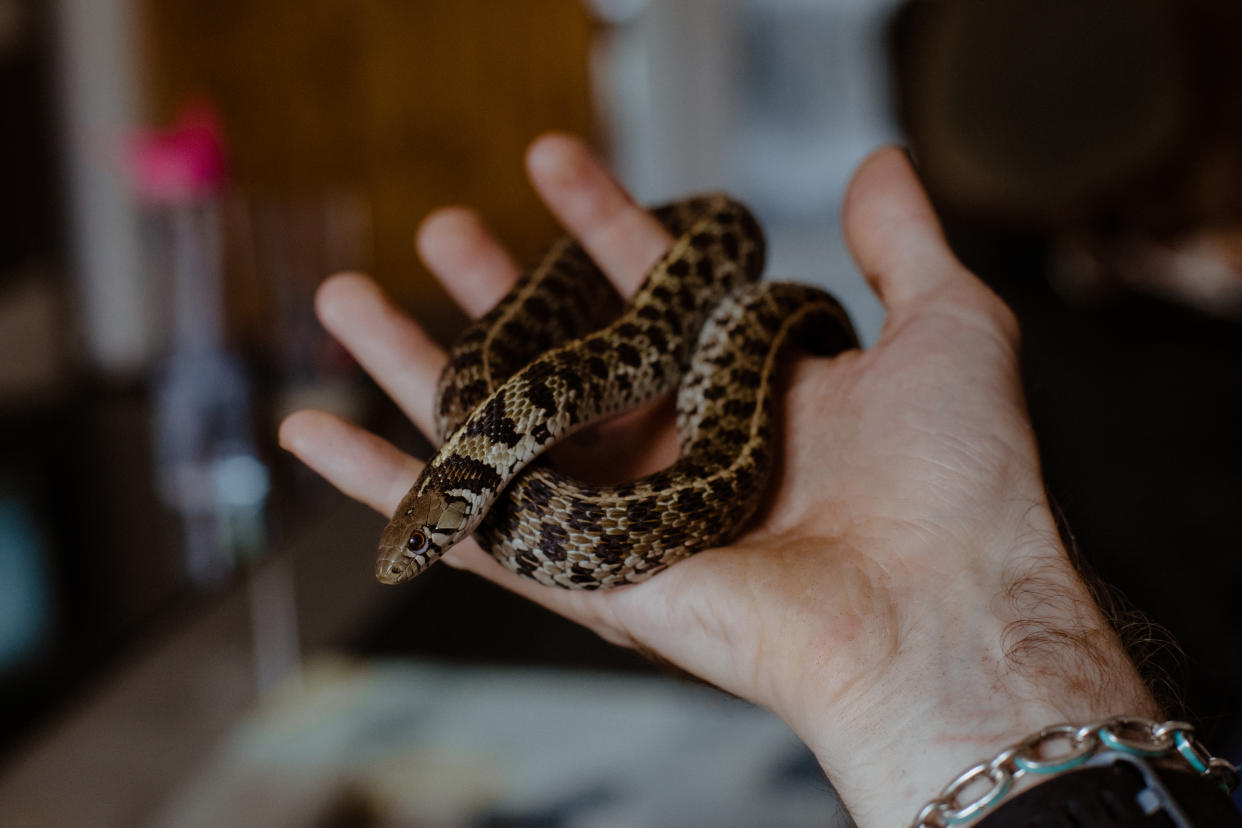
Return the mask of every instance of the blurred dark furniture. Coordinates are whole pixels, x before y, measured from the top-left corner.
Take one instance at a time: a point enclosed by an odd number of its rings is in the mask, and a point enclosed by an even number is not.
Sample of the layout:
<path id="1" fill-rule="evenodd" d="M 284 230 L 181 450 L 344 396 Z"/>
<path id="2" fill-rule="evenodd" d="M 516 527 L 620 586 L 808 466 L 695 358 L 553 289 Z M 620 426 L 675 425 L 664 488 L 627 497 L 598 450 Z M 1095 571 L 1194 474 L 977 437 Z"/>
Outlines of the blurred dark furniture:
<path id="1" fill-rule="evenodd" d="M 1162 243 L 1184 232 L 1242 223 L 1242 5 L 1204 0 L 1055 0 L 1048 2 L 917 0 L 904 5 L 890 30 L 898 109 L 922 175 L 932 191 L 957 252 L 1010 303 L 1023 324 L 1023 371 L 1051 497 L 1062 511 L 1083 558 L 1185 648 L 1184 665 L 1158 632 L 1131 618 L 1123 630 L 1154 675 L 1166 670 L 1214 744 L 1242 746 L 1242 649 L 1237 642 L 1237 610 L 1242 598 L 1242 318 L 1204 314 L 1120 286 L 1077 303 L 1052 288 L 1053 252 L 1061 238 L 1140 238 Z"/>

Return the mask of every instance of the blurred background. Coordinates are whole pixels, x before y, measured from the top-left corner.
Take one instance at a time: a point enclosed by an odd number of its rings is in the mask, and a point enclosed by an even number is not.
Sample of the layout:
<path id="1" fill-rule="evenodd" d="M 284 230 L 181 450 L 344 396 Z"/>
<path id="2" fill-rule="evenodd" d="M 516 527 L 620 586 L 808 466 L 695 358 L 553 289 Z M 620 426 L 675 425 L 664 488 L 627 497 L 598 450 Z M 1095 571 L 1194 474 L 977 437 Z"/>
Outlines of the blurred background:
<path id="1" fill-rule="evenodd" d="M 792 733 L 759 710 L 674 677 L 486 584 L 442 566 L 402 590 L 377 586 L 370 567 L 382 518 L 350 503 L 274 447 L 280 416 L 309 405 L 354 418 L 416 453 L 427 446 L 314 322 L 314 286 L 340 268 L 370 271 L 438 338 L 449 340 L 464 320 L 413 255 L 413 228 L 437 204 L 473 204 L 527 262 L 558 232 L 523 180 L 521 153 L 535 135 L 554 128 L 587 136 L 641 200 L 656 201 L 703 189 L 727 189 L 752 204 L 771 236 L 771 275 L 825 284 L 842 298 L 869 342 L 884 318 L 850 263 L 837 230 L 840 195 L 856 163 L 878 143 L 907 142 L 961 256 L 1013 306 L 1025 332 L 1024 375 L 1049 487 L 1084 564 L 1109 583 L 1124 635 L 1173 713 L 1191 716 L 1216 754 L 1242 759 L 1242 659 L 1236 637 L 1242 566 L 1242 8 L 1229 0 L 990 0 L 454 0 L 0 0 L 0 700 L 0 820 L 7 825 L 849 825 L 828 784 Z"/>

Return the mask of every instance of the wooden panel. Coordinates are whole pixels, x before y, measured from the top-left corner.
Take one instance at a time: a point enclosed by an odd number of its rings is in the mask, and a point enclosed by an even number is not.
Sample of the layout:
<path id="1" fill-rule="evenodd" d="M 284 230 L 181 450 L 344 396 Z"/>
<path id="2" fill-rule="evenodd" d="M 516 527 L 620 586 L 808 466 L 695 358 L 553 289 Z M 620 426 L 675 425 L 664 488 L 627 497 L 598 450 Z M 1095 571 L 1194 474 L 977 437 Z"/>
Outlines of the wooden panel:
<path id="1" fill-rule="evenodd" d="M 416 264 L 411 236 L 419 219 L 434 206 L 451 201 L 477 206 L 524 259 L 531 257 L 556 229 L 526 185 L 521 161 L 524 148 L 535 135 L 550 128 L 592 133 L 587 64 L 591 22 L 581 3 L 564 0 L 160 0 L 143 0 L 146 80 L 151 120 L 166 123 L 187 98 L 206 95 L 216 102 L 225 120 L 237 184 L 246 192 L 282 196 L 354 191 L 368 200 L 373 210 L 376 276 L 404 301 L 437 307 L 444 296 Z"/>

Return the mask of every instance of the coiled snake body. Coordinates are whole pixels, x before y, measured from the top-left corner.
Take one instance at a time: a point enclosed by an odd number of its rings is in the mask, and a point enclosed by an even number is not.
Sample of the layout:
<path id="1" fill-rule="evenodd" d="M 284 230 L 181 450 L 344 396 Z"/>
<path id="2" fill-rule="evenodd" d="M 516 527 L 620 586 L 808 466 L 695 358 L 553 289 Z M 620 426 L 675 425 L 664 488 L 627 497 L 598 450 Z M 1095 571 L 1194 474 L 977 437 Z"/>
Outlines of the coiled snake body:
<path id="1" fill-rule="evenodd" d="M 763 233 L 747 209 L 722 195 L 687 199 L 652 211 L 677 239 L 623 312 L 614 289 L 577 244 L 564 238 L 494 309 L 468 328 L 454 347 L 440 381 L 435 413 L 442 445 L 400 504 L 382 536 L 376 576 L 386 584 L 410 580 L 469 534 L 508 568 L 547 585 L 591 589 L 639 582 L 688 555 L 730 541 L 757 507 L 772 463 L 773 382 L 780 355 L 789 341 L 827 356 L 857 344 L 851 324 L 837 301 L 819 289 L 787 283 L 757 282 L 765 262 Z M 650 400 L 676 386 L 679 459 L 663 471 L 618 485 L 588 485 L 534 460 L 555 443 L 582 428 Z"/>

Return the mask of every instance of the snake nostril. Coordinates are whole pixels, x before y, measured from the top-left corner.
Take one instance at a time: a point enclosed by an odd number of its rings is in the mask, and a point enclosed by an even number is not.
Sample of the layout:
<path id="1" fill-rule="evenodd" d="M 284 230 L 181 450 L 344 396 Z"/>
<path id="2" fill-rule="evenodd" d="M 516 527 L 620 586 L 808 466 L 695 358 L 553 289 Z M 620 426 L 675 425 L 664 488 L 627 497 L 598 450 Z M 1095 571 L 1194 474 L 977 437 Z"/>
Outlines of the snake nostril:
<path id="1" fill-rule="evenodd" d="M 377 579 L 383 583 L 391 584 L 396 582 L 401 576 L 406 568 L 405 561 L 398 559 L 385 559 L 377 563 L 376 572 Z"/>

